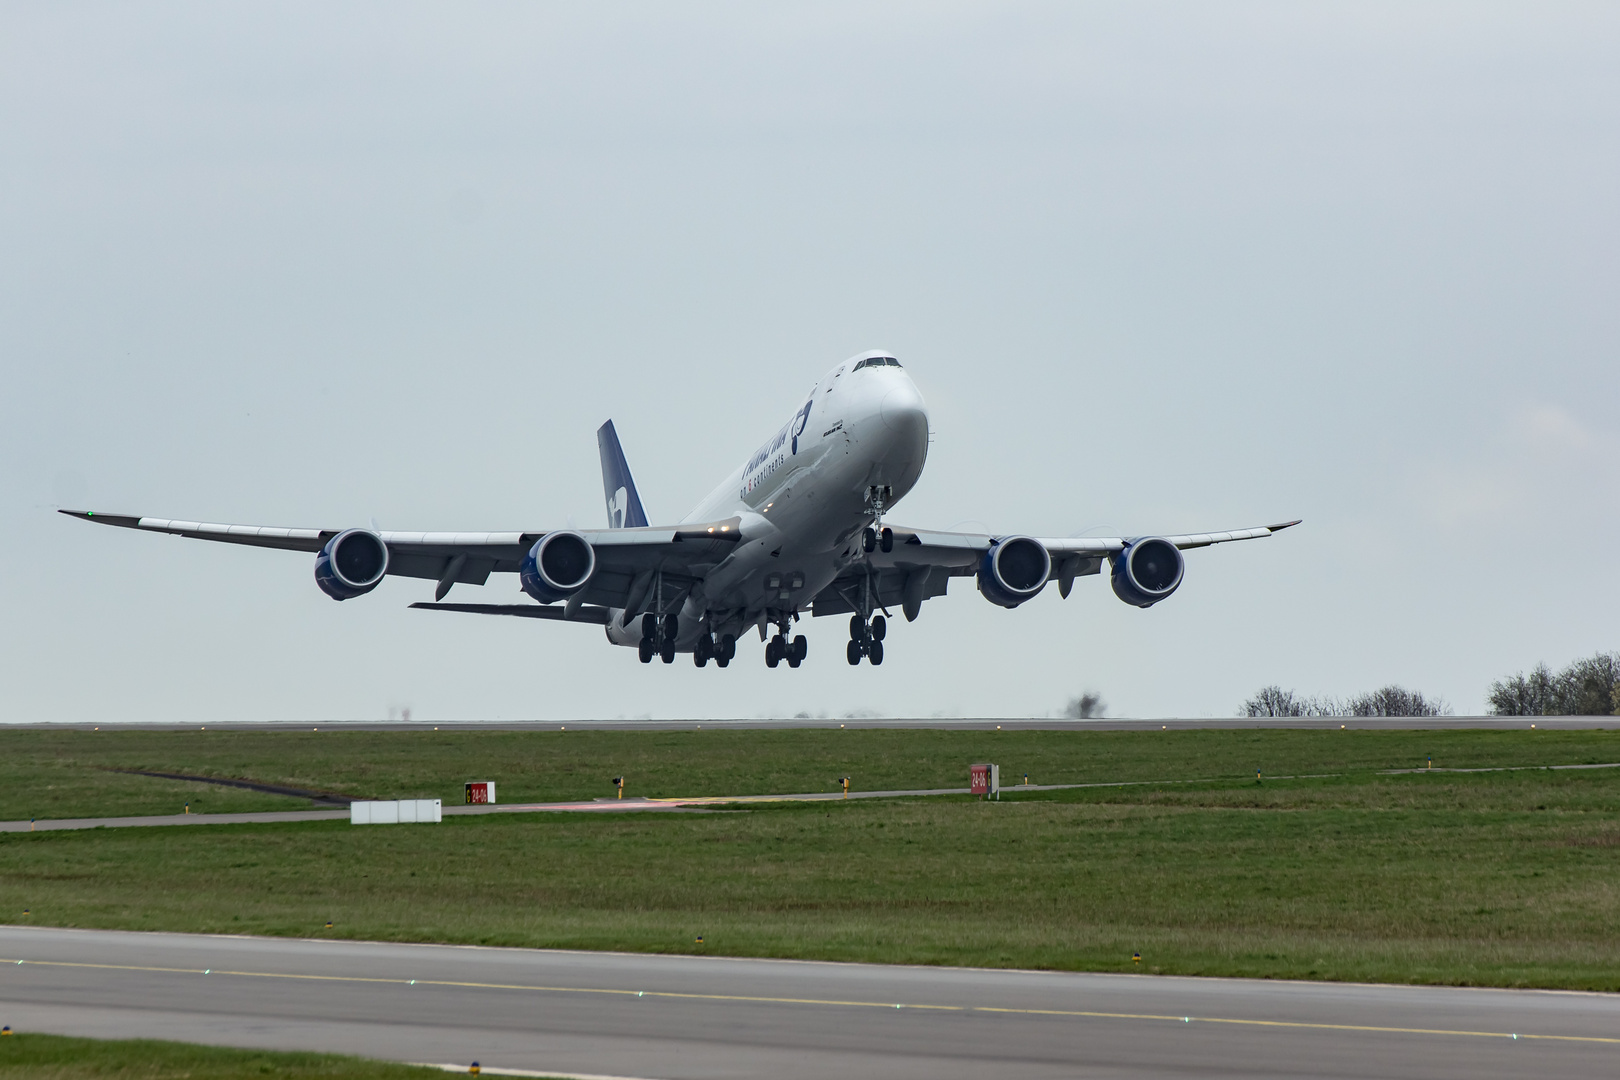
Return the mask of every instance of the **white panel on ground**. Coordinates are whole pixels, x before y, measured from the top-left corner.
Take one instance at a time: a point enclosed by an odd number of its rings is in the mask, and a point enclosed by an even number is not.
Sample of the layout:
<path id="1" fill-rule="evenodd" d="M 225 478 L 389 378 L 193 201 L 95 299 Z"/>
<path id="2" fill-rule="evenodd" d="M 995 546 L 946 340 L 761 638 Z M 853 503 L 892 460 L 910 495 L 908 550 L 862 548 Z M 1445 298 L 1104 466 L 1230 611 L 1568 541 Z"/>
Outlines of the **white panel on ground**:
<path id="1" fill-rule="evenodd" d="M 442 801 L 438 799 L 422 800 L 357 801 L 350 803 L 351 824 L 437 823 L 442 821 Z"/>

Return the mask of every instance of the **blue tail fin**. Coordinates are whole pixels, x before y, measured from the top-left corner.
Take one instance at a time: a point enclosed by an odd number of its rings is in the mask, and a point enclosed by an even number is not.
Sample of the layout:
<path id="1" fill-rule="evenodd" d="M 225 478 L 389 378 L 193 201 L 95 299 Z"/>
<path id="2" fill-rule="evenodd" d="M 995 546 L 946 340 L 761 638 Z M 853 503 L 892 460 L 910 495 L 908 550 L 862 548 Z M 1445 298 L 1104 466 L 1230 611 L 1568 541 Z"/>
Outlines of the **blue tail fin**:
<path id="1" fill-rule="evenodd" d="M 648 522 L 612 421 L 608 420 L 597 430 L 609 524 L 609 528 L 646 527 Z"/>

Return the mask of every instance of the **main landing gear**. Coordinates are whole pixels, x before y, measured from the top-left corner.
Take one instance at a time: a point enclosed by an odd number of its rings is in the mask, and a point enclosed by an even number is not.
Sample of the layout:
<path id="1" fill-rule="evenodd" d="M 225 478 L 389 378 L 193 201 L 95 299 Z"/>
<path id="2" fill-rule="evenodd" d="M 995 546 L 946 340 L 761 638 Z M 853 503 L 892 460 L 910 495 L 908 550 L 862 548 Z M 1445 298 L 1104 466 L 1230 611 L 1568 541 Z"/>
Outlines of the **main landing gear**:
<path id="1" fill-rule="evenodd" d="M 650 663 L 654 655 L 658 655 L 664 664 L 673 663 L 679 627 L 678 617 L 671 613 L 661 619 L 656 615 L 649 612 L 642 617 L 642 636 L 639 646 L 639 658 L 642 663 Z"/>
<path id="2" fill-rule="evenodd" d="M 736 651 L 735 637 L 726 633 L 717 642 L 708 632 L 699 636 L 694 651 L 694 662 L 697 667 L 704 667 L 711 658 L 715 660 L 717 667 L 723 668 L 728 666 Z"/>
<path id="3" fill-rule="evenodd" d="M 795 636 L 790 641 L 785 634 L 779 632 L 768 641 L 765 650 L 765 660 L 768 667 L 775 668 L 784 660 L 793 668 L 798 668 L 807 655 L 807 639 L 802 635 Z"/>
<path id="4" fill-rule="evenodd" d="M 874 615 L 869 625 L 859 614 L 851 615 L 850 626 L 851 639 L 845 653 L 851 666 L 859 665 L 863 656 L 867 657 L 873 666 L 882 665 L 884 653 L 883 641 L 886 635 L 886 619 L 881 615 Z"/>

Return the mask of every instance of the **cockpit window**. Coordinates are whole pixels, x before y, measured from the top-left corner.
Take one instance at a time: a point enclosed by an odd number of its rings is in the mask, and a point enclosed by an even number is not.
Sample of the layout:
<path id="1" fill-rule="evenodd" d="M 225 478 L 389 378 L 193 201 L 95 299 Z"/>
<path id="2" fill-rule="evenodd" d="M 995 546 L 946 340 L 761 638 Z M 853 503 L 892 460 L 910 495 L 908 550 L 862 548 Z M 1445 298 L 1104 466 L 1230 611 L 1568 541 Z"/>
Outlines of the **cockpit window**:
<path id="1" fill-rule="evenodd" d="M 859 370 L 863 368 L 886 366 L 901 367 L 900 363 L 893 357 L 873 357 L 857 361 L 851 370 Z"/>
<path id="2" fill-rule="evenodd" d="M 881 360 L 888 366 L 896 367 L 897 368 L 901 366 L 897 359 L 890 357 L 886 357 Z"/>

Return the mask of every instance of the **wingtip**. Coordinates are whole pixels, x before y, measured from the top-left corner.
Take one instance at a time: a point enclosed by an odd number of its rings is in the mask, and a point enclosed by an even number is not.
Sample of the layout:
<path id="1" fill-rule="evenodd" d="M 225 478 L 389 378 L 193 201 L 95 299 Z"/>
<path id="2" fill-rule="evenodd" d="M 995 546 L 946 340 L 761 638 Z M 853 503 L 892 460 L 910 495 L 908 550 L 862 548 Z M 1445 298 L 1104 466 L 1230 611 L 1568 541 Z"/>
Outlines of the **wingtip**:
<path id="1" fill-rule="evenodd" d="M 1294 520 L 1278 524 L 1274 524 L 1267 527 L 1273 533 L 1301 524 L 1303 519 L 1296 519 Z"/>

